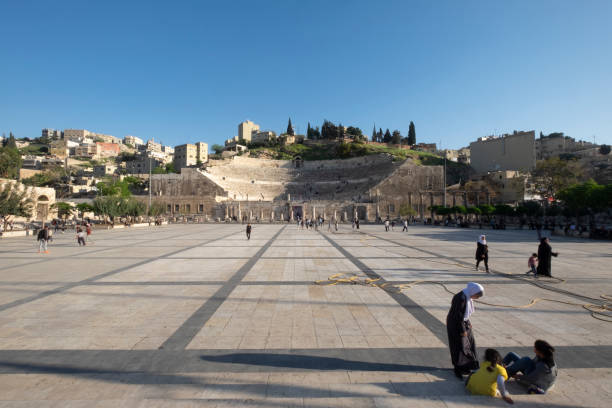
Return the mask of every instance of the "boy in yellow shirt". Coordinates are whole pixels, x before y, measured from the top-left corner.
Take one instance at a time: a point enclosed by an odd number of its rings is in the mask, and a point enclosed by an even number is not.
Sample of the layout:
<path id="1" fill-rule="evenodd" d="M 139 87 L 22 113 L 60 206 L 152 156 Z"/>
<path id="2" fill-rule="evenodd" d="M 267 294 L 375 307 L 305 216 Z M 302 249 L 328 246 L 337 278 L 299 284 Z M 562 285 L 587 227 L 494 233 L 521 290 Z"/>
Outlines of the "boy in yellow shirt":
<path id="1" fill-rule="evenodd" d="M 513 401 L 510 397 L 505 388 L 505 382 L 508 378 L 506 370 L 501 364 L 502 360 L 501 355 L 495 349 L 487 349 L 485 352 L 485 360 L 479 369 L 468 378 L 466 387 L 473 395 L 488 395 L 494 397 L 501 393 L 502 399 L 508 403 L 513 404 Z"/>

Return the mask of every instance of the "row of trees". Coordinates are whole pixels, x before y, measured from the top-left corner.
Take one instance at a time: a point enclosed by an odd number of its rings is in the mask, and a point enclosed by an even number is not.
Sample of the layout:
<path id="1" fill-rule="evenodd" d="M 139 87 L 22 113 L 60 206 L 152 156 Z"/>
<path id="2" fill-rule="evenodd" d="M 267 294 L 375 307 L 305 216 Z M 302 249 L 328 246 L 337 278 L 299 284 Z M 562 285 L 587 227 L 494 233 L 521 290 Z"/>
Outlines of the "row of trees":
<path id="1" fill-rule="evenodd" d="M 411 120 L 409 127 L 408 134 L 405 138 L 398 129 L 391 132 L 387 128 L 384 134 L 381 127 L 377 132 L 375 125 L 371 137 L 372 141 L 382 143 L 402 144 L 411 145 L 416 145 L 416 133 L 414 124 Z"/>
<path id="2" fill-rule="evenodd" d="M 526 201 L 515 207 L 504 204 L 493 205 L 467 206 L 460 205 L 449 207 L 437 205 L 428 208 L 439 216 L 472 214 L 477 215 L 522 216 L 537 217 L 546 215 L 551 216 L 563 215 L 568 217 L 575 216 L 581 216 L 606 211 L 612 209 L 612 184 L 601 185 L 592 180 L 582 183 L 576 183 L 558 192 L 557 197 L 558 201 L 550 205 L 543 206 L 539 201 Z"/>

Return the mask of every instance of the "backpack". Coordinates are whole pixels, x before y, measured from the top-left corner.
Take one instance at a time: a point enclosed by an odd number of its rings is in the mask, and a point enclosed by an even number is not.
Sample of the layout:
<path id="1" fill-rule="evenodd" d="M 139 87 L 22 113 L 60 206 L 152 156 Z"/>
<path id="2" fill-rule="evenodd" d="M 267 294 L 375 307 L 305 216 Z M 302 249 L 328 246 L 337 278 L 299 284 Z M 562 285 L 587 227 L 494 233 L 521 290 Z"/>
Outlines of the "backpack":
<path id="1" fill-rule="evenodd" d="M 45 231 L 46 230 L 43 229 L 39 230 L 37 237 L 37 240 L 40 240 L 45 239 Z"/>

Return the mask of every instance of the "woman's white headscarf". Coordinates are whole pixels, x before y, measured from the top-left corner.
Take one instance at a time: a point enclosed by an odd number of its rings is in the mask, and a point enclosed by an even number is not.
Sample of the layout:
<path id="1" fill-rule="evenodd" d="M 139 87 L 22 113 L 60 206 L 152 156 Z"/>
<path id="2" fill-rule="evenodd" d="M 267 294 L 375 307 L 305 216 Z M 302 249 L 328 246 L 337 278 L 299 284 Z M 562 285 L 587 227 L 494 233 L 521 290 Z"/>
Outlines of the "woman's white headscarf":
<path id="1" fill-rule="evenodd" d="M 484 235 L 480 235 L 479 240 L 478 238 L 478 242 L 484 245 L 488 244 L 486 242 L 486 236 Z"/>
<path id="2" fill-rule="evenodd" d="M 474 304 L 471 298 L 474 295 L 481 292 L 484 296 L 484 289 L 479 283 L 469 282 L 466 287 L 462 292 L 463 292 L 466 297 L 466 301 L 467 301 L 465 310 L 464 315 L 464 321 L 470 320 L 469 319 L 474 310 Z"/>

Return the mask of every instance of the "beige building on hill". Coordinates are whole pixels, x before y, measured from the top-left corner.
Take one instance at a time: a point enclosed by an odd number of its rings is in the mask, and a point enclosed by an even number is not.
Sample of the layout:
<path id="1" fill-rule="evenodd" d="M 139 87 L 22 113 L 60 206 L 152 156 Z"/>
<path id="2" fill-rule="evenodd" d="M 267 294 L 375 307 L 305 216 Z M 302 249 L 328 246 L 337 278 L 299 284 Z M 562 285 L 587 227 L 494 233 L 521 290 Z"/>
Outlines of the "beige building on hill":
<path id="1" fill-rule="evenodd" d="M 470 143 L 470 158 L 471 166 L 480 174 L 484 174 L 488 172 L 505 170 L 530 171 L 534 169 L 536 160 L 535 143 L 535 131 L 514 131 L 513 134 L 507 134 L 500 137 L 489 136 L 480 138 L 475 142 Z"/>
<path id="2" fill-rule="evenodd" d="M 187 144 L 176 146 L 174 150 L 174 165 L 176 170 L 183 168 L 197 165 L 199 160 L 201 163 L 208 162 L 208 144 L 203 142 L 198 142 L 194 144 Z"/>
<path id="3" fill-rule="evenodd" d="M 251 121 L 247 120 L 248 121 L 241 122 L 238 126 L 238 136 L 239 140 L 243 140 L 248 143 L 252 141 L 252 137 L 253 133 L 257 133 L 260 129 L 260 126 Z"/>

